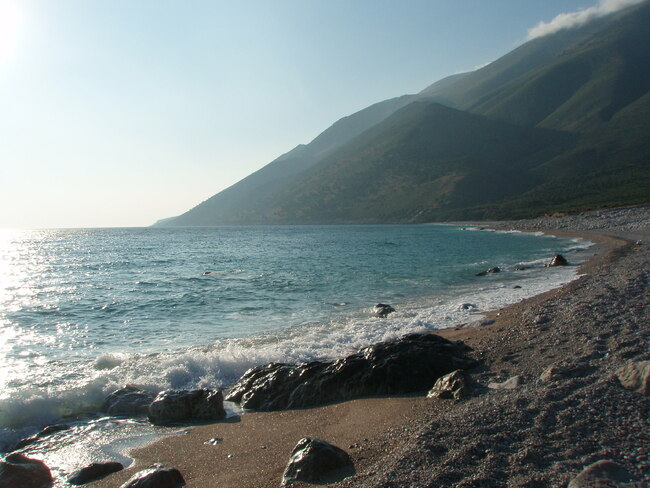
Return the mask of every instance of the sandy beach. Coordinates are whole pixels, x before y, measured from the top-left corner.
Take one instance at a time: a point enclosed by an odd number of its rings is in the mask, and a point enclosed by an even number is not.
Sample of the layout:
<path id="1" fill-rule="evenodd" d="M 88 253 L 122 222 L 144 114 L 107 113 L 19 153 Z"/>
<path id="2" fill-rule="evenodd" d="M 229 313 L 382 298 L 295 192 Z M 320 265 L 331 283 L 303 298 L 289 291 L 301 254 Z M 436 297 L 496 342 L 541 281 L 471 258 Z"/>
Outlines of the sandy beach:
<path id="1" fill-rule="evenodd" d="M 598 253 L 580 268 L 581 277 L 565 286 L 488 314 L 492 325 L 441 330 L 440 336 L 466 342 L 481 365 L 469 372 L 474 386 L 471 397 L 460 401 L 425 398 L 425 394 L 391 398 L 365 398 L 315 408 L 267 413 L 249 413 L 218 423 L 188 428 L 187 434 L 164 438 L 132 452 L 135 462 L 128 469 L 86 486 L 116 488 L 138 471 L 158 462 L 180 470 L 189 487 L 278 487 L 291 450 L 301 437 L 318 437 L 346 450 L 354 458 L 354 474 L 344 479 L 327 480 L 329 486 L 354 487 L 532 487 L 565 486 L 587 465 L 606 458 L 625 466 L 634 480 L 625 486 L 650 486 L 650 398 L 622 387 L 614 373 L 629 361 L 650 360 L 650 327 L 649 206 L 515 222 L 491 223 L 482 226 L 585 237 L 598 245 Z M 490 389 L 488 384 L 502 382 L 518 375 L 520 385 L 513 389 Z M 561 367 L 562 374 L 546 380 L 539 379 L 550 366 Z M 223 439 L 214 445 L 204 443 L 213 438 Z"/>

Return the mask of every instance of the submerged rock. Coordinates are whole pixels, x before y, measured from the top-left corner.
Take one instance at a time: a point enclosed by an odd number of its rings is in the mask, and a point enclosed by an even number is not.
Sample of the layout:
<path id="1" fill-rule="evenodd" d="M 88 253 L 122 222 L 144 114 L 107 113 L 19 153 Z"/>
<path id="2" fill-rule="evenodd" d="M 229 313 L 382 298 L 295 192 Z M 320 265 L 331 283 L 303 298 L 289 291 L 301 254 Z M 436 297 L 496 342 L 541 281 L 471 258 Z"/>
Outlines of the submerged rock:
<path id="1" fill-rule="evenodd" d="M 104 477 L 115 472 L 121 471 L 124 467 L 120 462 L 99 462 L 97 463 L 93 463 L 75 472 L 68 480 L 69 483 L 73 485 L 81 485 L 86 484 Z"/>
<path id="2" fill-rule="evenodd" d="M 148 416 L 150 421 L 155 424 L 180 421 L 207 420 L 217 420 L 225 417 L 226 415 L 223 405 L 223 393 L 219 390 L 205 389 L 187 390 L 167 390 L 159 393 L 149 406 L 148 411 Z"/>
<path id="3" fill-rule="evenodd" d="M 464 354 L 469 348 L 462 343 L 452 342 L 437 335 L 425 333 L 407 335 L 394 341 L 379 343 L 363 349 L 357 353 L 335 361 L 317 361 L 295 365 L 273 363 L 251 369 L 245 373 L 231 389 L 227 399 L 241 404 L 245 408 L 268 411 L 313 406 L 331 402 L 345 400 L 361 396 L 395 394 L 428 390 L 436 379 L 457 369 L 466 369 L 476 364 Z"/>
<path id="4" fill-rule="evenodd" d="M 112 416 L 140 416 L 146 414 L 149 406 L 156 395 L 152 392 L 144 390 L 132 385 L 127 386 L 111 393 L 105 400 L 100 410 Z"/>
<path id="5" fill-rule="evenodd" d="M 376 315 L 380 317 L 385 317 L 389 314 L 395 312 L 395 309 L 390 305 L 386 304 L 378 303 L 374 308 L 373 310 Z"/>
<path id="6" fill-rule="evenodd" d="M 623 387 L 637 392 L 647 396 L 650 395 L 650 361 L 630 361 L 616 372 L 618 378 Z"/>
<path id="7" fill-rule="evenodd" d="M 30 458 L 22 454 L 9 454 L 4 461 L 0 461 L 0 488 L 48 488 L 52 486 L 53 480 L 50 470 L 42 461 Z"/>
<path id="8" fill-rule="evenodd" d="M 620 483 L 626 483 L 631 480 L 631 476 L 624 467 L 619 464 L 609 460 L 602 460 L 588 466 L 575 478 L 569 483 L 568 488 L 612 488 L 624 485 Z"/>
<path id="9" fill-rule="evenodd" d="M 500 273 L 501 271 L 502 270 L 498 267 L 492 267 L 488 269 L 475 274 L 477 275 L 475 276 L 484 276 L 488 274 Z"/>
<path id="10" fill-rule="evenodd" d="M 179 488 L 185 485 L 185 481 L 181 473 L 175 468 L 165 468 L 161 465 L 154 465 L 148 469 L 138 472 L 119 488 Z"/>
<path id="11" fill-rule="evenodd" d="M 30 445 L 57 432 L 67 430 L 71 427 L 65 424 L 54 424 L 44 428 L 39 432 L 35 435 L 21 440 L 17 443 L 14 449 L 15 450 L 21 449 Z"/>
<path id="12" fill-rule="evenodd" d="M 435 398 L 459 400 L 467 396 L 469 390 L 465 373 L 460 369 L 439 378 L 426 396 L 429 398 Z"/>
<path id="13" fill-rule="evenodd" d="M 353 468 L 353 463 L 351 457 L 343 450 L 333 445 L 321 440 L 313 438 L 303 438 L 297 444 L 292 452 L 290 460 L 285 470 L 282 480 L 283 484 L 294 481 L 316 482 L 333 473 L 340 470 Z"/>
<path id="14" fill-rule="evenodd" d="M 568 265 L 568 261 L 561 255 L 557 254 L 559 255 L 554 256 L 550 262 L 547 266 L 548 267 L 564 266 Z"/>

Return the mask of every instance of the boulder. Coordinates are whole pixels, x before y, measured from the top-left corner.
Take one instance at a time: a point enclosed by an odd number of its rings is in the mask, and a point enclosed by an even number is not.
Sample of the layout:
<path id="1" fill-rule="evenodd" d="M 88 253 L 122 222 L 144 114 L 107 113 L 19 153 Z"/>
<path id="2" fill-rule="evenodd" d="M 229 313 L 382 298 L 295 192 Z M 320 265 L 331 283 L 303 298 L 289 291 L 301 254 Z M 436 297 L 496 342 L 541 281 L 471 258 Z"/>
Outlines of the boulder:
<path id="1" fill-rule="evenodd" d="M 157 464 L 145 470 L 139 472 L 132 476 L 126 483 L 122 484 L 120 488 L 179 488 L 185 485 L 185 481 L 181 473 L 176 468 L 165 468 L 161 465 Z"/>
<path id="2" fill-rule="evenodd" d="M 426 396 L 429 398 L 438 398 L 459 400 L 467 396 L 469 392 L 468 383 L 464 371 L 460 370 L 456 370 L 439 378 Z"/>
<path id="3" fill-rule="evenodd" d="M 127 386 L 111 393 L 105 400 L 100 410 L 112 416 L 139 416 L 146 415 L 150 404 L 155 397 L 155 393 L 141 389 L 132 385 Z"/>
<path id="4" fill-rule="evenodd" d="M 568 488 L 614 488 L 619 486 L 623 487 L 622 483 L 626 483 L 631 480 L 631 476 L 624 467 L 610 460 L 601 460 L 584 468 L 580 474 L 569 483 Z"/>
<path id="5" fill-rule="evenodd" d="M 373 310 L 376 316 L 381 317 L 385 317 L 389 314 L 395 312 L 395 310 L 391 305 L 379 303 L 378 304 L 374 306 Z"/>
<path id="6" fill-rule="evenodd" d="M 337 471 L 347 469 L 353 469 L 353 463 L 351 457 L 343 450 L 333 445 L 321 440 L 313 438 L 303 438 L 297 444 L 292 452 L 289 462 L 283 475 L 282 483 L 285 484 L 292 481 L 317 482 L 333 474 Z"/>
<path id="7" fill-rule="evenodd" d="M 646 396 L 650 395 L 650 361 L 630 361 L 616 372 L 616 374 L 622 386 L 626 388 L 637 392 Z"/>
<path id="8" fill-rule="evenodd" d="M 221 391 L 203 388 L 194 390 L 167 390 L 159 393 L 149 406 L 148 411 L 149 420 L 153 423 L 157 424 L 182 421 L 209 420 L 217 420 L 225 417 L 226 413 L 223 406 L 223 395 Z"/>
<path id="9" fill-rule="evenodd" d="M 0 488 L 47 488 L 52 486 L 53 480 L 50 470 L 42 461 L 30 458 L 22 454 L 15 453 L 6 457 L 4 461 L 0 461 Z"/>
<path id="10" fill-rule="evenodd" d="M 15 450 L 21 449 L 30 445 L 40 440 L 53 434 L 64 430 L 68 430 L 70 427 L 65 424 L 54 424 L 44 428 L 39 432 L 35 435 L 21 440 L 17 443 L 14 449 Z"/>
<path id="11" fill-rule="evenodd" d="M 245 373 L 231 389 L 226 399 L 240 404 L 245 408 L 267 411 L 308 407 L 362 396 L 399 394 L 427 390 L 436 379 L 457 369 L 467 369 L 477 363 L 464 354 L 469 348 L 461 342 L 453 342 L 433 334 L 424 333 L 407 335 L 397 340 L 379 343 L 361 350 L 357 353 L 335 361 L 317 361 L 295 365 L 280 363 L 273 363 L 251 369 Z"/>
<path id="12" fill-rule="evenodd" d="M 568 261 L 561 255 L 557 254 L 559 255 L 554 256 L 550 262 L 547 266 L 548 267 L 564 266 L 568 265 Z"/>
<path id="13" fill-rule="evenodd" d="M 510 390 L 515 389 L 519 387 L 523 384 L 523 380 L 521 376 L 514 376 L 503 382 L 499 383 L 495 382 L 488 383 L 488 388 L 498 390 Z"/>
<path id="14" fill-rule="evenodd" d="M 553 365 L 546 368 L 540 377 L 540 380 L 543 382 L 548 383 L 564 379 L 570 377 L 570 370 L 568 367 L 560 365 Z"/>
<path id="15" fill-rule="evenodd" d="M 115 472 L 121 471 L 124 467 L 120 462 L 99 462 L 97 463 L 93 463 L 75 472 L 68 480 L 69 483 L 73 485 L 81 485 L 86 484 L 104 477 Z"/>

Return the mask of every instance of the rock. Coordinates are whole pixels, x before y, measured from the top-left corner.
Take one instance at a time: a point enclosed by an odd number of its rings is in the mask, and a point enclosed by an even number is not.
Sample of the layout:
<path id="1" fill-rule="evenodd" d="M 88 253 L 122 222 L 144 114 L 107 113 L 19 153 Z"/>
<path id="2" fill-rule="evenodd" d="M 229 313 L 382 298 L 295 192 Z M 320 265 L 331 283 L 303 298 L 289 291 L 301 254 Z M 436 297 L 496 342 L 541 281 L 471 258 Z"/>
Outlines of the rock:
<path id="1" fill-rule="evenodd" d="M 624 467 L 610 460 L 602 460 L 588 466 L 575 478 L 569 483 L 568 488 L 612 488 L 624 486 L 618 483 L 627 483 L 632 478 Z"/>
<path id="2" fill-rule="evenodd" d="M 347 468 L 353 468 L 353 463 L 351 457 L 343 450 L 324 441 L 313 438 L 303 438 L 297 444 L 292 452 L 290 460 L 285 470 L 282 481 L 283 484 L 294 481 L 317 482 L 339 470 Z"/>
<path id="3" fill-rule="evenodd" d="M 616 372 L 616 374 L 622 386 L 626 388 L 642 394 L 646 396 L 650 395 L 650 361 L 630 361 Z"/>
<path id="4" fill-rule="evenodd" d="M 552 365 L 545 370 L 540 377 L 540 380 L 547 383 L 555 381 L 566 378 L 570 376 L 570 371 L 568 367 L 556 365 Z"/>
<path id="5" fill-rule="evenodd" d="M 439 378 L 426 396 L 429 398 L 438 398 L 459 400 L 467 396 L 469 390 L 464 371 L 460 370 L 456 370 Z"/>
<path id="6" fill-rule="evenodd" d="M 179 488 L 185 485 L 185 481 L 181 473 L 176 468 L 166 468 L 158 464 L 137 473 L 119 488 Z"/>
<path id="7" fill-rule="evenodd" d="M 155 397 L 155 393 L 141 389 L 132 385 L 127 386 L 115 391 L 108 396 L 101 407 L 101 411 L 114 416 L 140 416 L 146 414 L 149 406 Z"/>
<path id="8" fill-rule="evenodd" d="M 488 274 L 492 274 L 501 272 L 501 269 L 498 267 L 492 267 L 488 269 L 488 270 L 477 273 L 476 276 L 484 276 Z"/>
<path id="9" fill-rule="evenodd" d="M 71 427 L 65 424 L 54 424 L 44 428 L 39 432 L 35 435 L 21 440 L 17 443 L 14 449 L 15 450 L 21 449 L 34 443 L 57 432 L 67 430 Z"/>
<path id="10" fill-rule="evenodd" d="M 492 382 L 488 384 L 488 388 L 498 390 L 504 389 L 508 389 L 508 390 L 517 388 L 523 384 L 523 380 L 521 376 L 514 376 L 505 381 L 500 383 Z"/>
<path id="11" fill-rule="evenodd" d="M 547 266 L 548 267 L 564 266 L 569 265 L 567 261 L 563 256 L 558 254 L 558 255 L 554 256 L 550 262 Z"/>
<path id="12" fill-rule="evenodd" d="M 240 404 L 245 408 L 268 411 L 313 406 L 363 396 L 397 394 L 427 390 L 436 379 L 457 369 L 466 369 L 477 364 L 464 354 L 468 347 L 461 342 L 455 343 L 433 334 L 424 333 L 407 335 L 394 341 L 379 343 L 361 350 L 357 353 L 335 361 L 317 361 L 295 365 L 273 363 L 251 369 L 244 374 L 232 388 L 226 399 Z"/>
<path id="13" fill-rule="evenodd" d="M 533 323 L 537 325 L 540 325 L 545 323 L 549 320 L 546 316 L 542 315 L 536 315 L 533 320 Z"/>
<path id="14" fill-rule="evenodd" d="M 520 271 L 527 270 L 528 268 L 528 266 L 520 265 L 516 265 L 514 268 L 515 271 Z"/>
<path id="15" fill-rule="evenodd" d="M 223 405 L 223 393 L 219 390 L 212 390 L 204 388 L 195 390 L 167 390 L 159 393 L 149 406 L 148 413 L 149 420 L 156 424 L 180 421 L 207 420 L 217 420 L 225 417 L 226 415 Z"/>
<path id="16" fill-rule="evenodd" d="M 97 463 L 93 463 L 75 472 L 68 480 L 69 483 L 73 485 L 82 485 L 97 480 L 115 472 L 121 471 L 124 467 L 120 462 L 99 462 Z"/>
<path id="17" fill-rule="evenodd" d="M 373 312 L 379 317 L 385 317 L 389 314 L 395 312 L 395 310 L 391 305 L 379 303 L 374 307 Z"/>
<path id="18" fill-rule="evenodd" d="M 467 310 L 476 309 L 478 308 L 476 304 L 468 303 L 464 303 L 460 305 L 459 309 L 462 310 Z"/>
<path id="19" fill-rule="evenodd" d="M 0 488 L 47 488 L 52 486 L 53 480 L 50 470 L 42 461 L 30 458 L 22 454 L 9 454 L 4 461 L 0 461 Z"/>
<path id="20" fill-rule="evenodd" d="M 515 285 L 514 284 L 513 289 L 520 289 L 523 288 L 519 285 Z"/>

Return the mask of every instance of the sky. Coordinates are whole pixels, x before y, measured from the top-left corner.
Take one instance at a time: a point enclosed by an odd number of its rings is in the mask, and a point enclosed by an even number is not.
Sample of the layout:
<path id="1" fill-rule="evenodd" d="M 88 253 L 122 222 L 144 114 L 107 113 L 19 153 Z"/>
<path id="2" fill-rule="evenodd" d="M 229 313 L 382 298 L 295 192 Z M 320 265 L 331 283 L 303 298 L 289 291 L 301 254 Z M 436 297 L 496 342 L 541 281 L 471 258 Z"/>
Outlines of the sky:
<path id="1" fill-rule="evenodd" d="M 307 143 L 337 120 L 381 100 L 421 90 L 441 78 L 487 64 L 531 38 L 578 24 L 632 3 L 637 0 L 245 0 L 0 0 L 0 228 L 43 228 L 147 226 L 162 218 L 178 215 L 247 176 L 300 143 Z"/>

